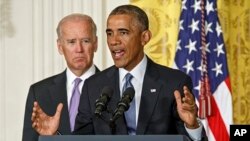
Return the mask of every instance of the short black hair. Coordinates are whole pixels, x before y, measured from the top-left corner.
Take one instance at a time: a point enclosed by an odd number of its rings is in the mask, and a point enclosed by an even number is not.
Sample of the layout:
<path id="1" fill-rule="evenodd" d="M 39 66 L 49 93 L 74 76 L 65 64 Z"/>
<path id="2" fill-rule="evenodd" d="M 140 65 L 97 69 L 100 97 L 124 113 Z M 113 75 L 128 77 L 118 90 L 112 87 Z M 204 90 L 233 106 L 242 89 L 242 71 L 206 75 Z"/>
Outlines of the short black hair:
<path id="1" fill-rule="evenodd" d="M 109 16 L 121 14 L 129 14 L 134 15 L 136 19 L 137 19 L 139 24 L 141 27 L 142 31 L 150 29 L 149 28 L 149 22 L 147 14 L 140 8 L 134 5 L 133 5 L 127 4 L 129 5 L 122 5 L 117 7 L 113 10 L 111 12 L 109 15 Z"/>

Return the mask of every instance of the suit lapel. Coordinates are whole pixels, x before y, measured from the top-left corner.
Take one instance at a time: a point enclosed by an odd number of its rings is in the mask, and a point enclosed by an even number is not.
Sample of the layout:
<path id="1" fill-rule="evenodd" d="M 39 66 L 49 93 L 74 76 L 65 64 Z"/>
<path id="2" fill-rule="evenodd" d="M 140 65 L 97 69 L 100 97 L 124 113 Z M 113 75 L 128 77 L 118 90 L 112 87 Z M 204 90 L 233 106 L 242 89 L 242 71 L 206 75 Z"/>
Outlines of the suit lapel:
<path id="1" fill-rule="evenodd" d="M 95 73 L 101 72 L 100 71 L 99 69 L 96 65 L 95 67 Z"/>
<path id="2" fill-rule="evenodd" d="M 144 134 L 145 131 L 152 115 L 154 110 L 155 105 L 157 102 L 161 86 L 162 85 L 158 82 L 158 78 L 160 77 L 156 67 L 155 67 L 153 62 L 149 59 L 148 60 L 146 72 L 144 78 L 142 92 L 141 97 L 141 101 L 140 105 L 138 121 L 137 128 L 137 134 Z"/>
<path id="3" fill-rule="evenodd" d="M 63 103 L 63 107 L 62 111 L 61 116 L 59 127 L 58 131 L 59 130 L 62 133 L 67 134 L 71 133 L 70 128 L 69 118 L 68 105 L 67 98 L 66 81 L 66 71 L 64 71 L 64 72 L 58 75 L 54 80 L 54 85 L 52 85 L 49 89 L 49 90 L 52 100 L 53 103 L 57 105 L 55 105 L 56 108 L 59 103 Z"/>
<path id="4" fill-rule="evenodd" d="M 117 104 L 118 102 L 121 98 L 119 83 L 119 73 L 118 68 L 114 67 L 109 71 L 108 70 L 107 77 L 109 81 L 110 82 L 108 82 L 111 87 L 112 85 L 114 89 L 114 93 L 108 105 L 111 110 L 111 111 L 115 111 L 116 107 L 117 109 Z M 118 126 L 116 126 L 116 133 L 119 134 L 127 134 L 127 129 L 124 116 L 121 117 L 116 120 L 116 125 L 120 125 Z"/>
<path id="5" fill-rule="evenodd" d="M 107 73 L 108 81 L 108 83 L 111 83 L 109 84 L 112 88 L 113 86 L 114 91 L 113 95 L 109 103 L 110 108 L 114 111 L 117 106 L 118 105 L 116 105 L 119 100 L 120 100 L 120 96 L 119 81 L 119 72 L 117 68 L 115 66 L 114 69 L 113 69 Z"/>

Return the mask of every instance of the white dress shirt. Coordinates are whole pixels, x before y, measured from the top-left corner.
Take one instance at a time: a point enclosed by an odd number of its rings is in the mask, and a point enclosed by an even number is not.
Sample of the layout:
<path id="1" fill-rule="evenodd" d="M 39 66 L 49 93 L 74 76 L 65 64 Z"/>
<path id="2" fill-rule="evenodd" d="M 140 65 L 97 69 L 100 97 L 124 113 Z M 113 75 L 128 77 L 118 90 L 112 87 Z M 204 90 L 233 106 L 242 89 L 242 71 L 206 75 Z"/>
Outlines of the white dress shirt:
<path id="1" fill-rule="evenodd" d="M 75 75 L 75 74 L 71 72 L 71 71 L 68 67 L 66 71 L 67 82 L 66 87 L 67 85 L 67 97 L 68 107 L 70 107 L 70 101 L 72 96 L 72 92 L 74 87 L 74 82 L 75 84 L 74 80 L 78 77 L 76 76 Z M 79 77 L 82 80 L 79 85 L 79 91 L 82 92 L 82 88 L 84 84 L 85 80 L 94 74 L 95 74 L 96 70 L 95 66 L 93 64 L 83 75 Z"/>

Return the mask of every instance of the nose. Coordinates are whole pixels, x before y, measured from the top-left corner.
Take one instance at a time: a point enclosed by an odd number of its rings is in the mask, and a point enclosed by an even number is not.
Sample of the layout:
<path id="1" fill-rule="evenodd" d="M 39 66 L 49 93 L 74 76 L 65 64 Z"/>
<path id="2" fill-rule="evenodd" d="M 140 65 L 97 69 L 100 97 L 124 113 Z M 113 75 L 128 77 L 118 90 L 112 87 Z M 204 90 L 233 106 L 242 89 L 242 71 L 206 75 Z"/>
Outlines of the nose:
<path id="1" fill-rule="evenodd" d="M 76 51 L 79 52 L 83 52 L 83 45 L 81 41 L 78 41 L 76 47 Z"/>
<path id="2" fill-rule="evenodd" d="M 112 47 L 113 46 L 117 45 L 121 43 L 120 40 L 119 36 L 118 36 L 114 34 L 113 36 L 109 36 L 107 39 L 108 45 L 109 43 Z"/>

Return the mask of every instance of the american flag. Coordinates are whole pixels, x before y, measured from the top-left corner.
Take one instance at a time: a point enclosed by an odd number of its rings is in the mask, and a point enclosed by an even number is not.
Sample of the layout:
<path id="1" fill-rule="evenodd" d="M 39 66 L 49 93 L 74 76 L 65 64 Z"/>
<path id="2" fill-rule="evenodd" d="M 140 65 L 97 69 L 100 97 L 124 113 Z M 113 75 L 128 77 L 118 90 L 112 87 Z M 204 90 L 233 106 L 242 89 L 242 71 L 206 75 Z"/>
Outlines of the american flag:
<path id="1" fill-rule="evenodd" d="M 176 50 L 175 63 L 176 67 L 187 74 L 192 77 L 194 89 L 193 92 L 196 98 L 197 105 L 199 106 L 199 115 L 202 119 L 209 141 L 229 141 L 229 125 L 233 123 L 232 116 L 232 102 L 229 75 L 227 65 L 225 45 L 223 40 L 222 29 L 218 18 L 216 0 L 182 0 L 182 10 L 179 23 L 179 33 Z"/>

